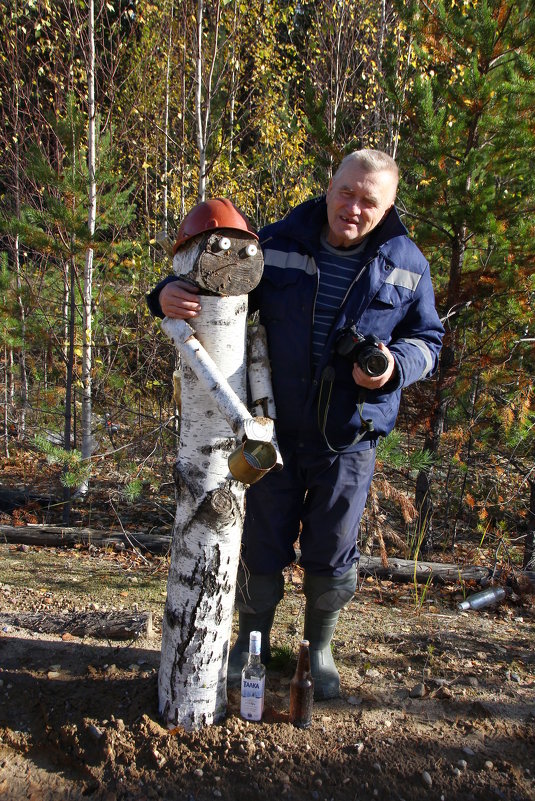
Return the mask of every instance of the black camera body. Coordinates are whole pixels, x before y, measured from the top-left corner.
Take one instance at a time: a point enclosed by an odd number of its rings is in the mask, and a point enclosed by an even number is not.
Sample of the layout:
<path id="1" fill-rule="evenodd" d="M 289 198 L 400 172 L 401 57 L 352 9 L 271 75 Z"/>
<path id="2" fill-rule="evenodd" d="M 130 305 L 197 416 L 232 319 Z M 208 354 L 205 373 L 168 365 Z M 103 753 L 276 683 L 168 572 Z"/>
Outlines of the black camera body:
<path id="1" fill-rule="evenodd" d="M 380 340 L 373 335 L 362 335 L 352 326 L 351 328 L 343 329 L 340 334 L 336 344 L 336 352 L 354 362 L 358 363 L 359 367 L 369 376 L 377 377 L 383 375 L 386 371 L 388 367 L 388 359 L 385 353 L 379 348 Z"/>

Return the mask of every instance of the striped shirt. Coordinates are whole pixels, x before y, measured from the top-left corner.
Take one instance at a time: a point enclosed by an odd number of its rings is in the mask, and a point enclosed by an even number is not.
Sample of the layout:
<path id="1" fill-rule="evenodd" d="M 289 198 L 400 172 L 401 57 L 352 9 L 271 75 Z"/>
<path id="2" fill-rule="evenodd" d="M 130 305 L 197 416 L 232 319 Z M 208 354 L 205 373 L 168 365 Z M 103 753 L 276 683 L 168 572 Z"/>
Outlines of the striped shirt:
<path id="1" fill-rule="evenodd" d="M 312 356 L 314 364 L 318 364 L 326 344 L 330 331 L 343 300 L 351 284 L 365 264 L 366 256 L 365 250 L 366 239 L 352 249 L 336 248 L 328 243 L 324 235 L 321 236 L 321 248 L 317 262 L 319 278 L 318 289 L 315 306 L 312 339 Z"/>

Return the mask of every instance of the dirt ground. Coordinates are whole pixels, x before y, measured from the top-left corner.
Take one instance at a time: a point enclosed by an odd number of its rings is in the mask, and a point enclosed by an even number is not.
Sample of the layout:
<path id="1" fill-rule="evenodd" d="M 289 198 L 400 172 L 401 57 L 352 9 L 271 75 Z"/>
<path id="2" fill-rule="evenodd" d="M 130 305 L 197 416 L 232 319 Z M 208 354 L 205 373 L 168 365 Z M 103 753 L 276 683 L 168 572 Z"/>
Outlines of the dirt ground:
<path id="1" fill-rule="evenodd" d="M 290 801 L 344 801 L 442 799 L 527 801 L 535 798 L 535 620 L 533 596 L 514 597 L 482 612 L 458 613 L 459 588 L 430 588 L 415 601 L 415 587 L 367 578 L 342 614 L 333 646 L 342 681 L 342 698 L 315 704 L 312 728 L 298 731 L 287 720 L 292 661 L 268 673 L 265 719 L 258 725 L 240 720 L 238 692 L 229 690 L 228 716 L 222 723 L 194 733 L 165 731 L 158 722 L 157 685 L 161 618 L 165 596 L 165 569 L 158 565 L 99 556 L 89 550 L 24 548 L 0 544 L 0 800 L 5 801 L 164 799 L 171 801 L 252 801 L 283 796 Z M 101 608 L 152 609 L 155 634 L 130 643 L 101 641 L 68 634 L 47 634 L 22 626 L 16 615 L 28 610 L 44 616 L 64 610 L 95 611 Z M 294 569 L 286 575 L 286 594 L 275 619 L 274 644 L 297 652 L 304 608 L 299 572 Z"/>

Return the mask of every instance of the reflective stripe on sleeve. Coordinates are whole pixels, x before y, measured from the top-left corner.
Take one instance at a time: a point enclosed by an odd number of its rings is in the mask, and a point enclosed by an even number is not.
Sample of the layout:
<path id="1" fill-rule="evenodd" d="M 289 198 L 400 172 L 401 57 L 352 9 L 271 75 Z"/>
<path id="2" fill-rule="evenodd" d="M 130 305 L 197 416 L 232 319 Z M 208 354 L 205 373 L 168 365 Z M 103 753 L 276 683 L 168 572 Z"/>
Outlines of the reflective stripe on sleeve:
<path id="1" fill-rule="evenodd" d="M 425 361 L 425 368 L 419 380 L 423 378 L 432 370 L 433 364 L 433 358 L 430 350 L 426 343 L 422 340 L 414 338 L 405 338 L 397 340 L 397 344 L 404 342 L 413 345 L 418 348 L 424 357 Z"/>

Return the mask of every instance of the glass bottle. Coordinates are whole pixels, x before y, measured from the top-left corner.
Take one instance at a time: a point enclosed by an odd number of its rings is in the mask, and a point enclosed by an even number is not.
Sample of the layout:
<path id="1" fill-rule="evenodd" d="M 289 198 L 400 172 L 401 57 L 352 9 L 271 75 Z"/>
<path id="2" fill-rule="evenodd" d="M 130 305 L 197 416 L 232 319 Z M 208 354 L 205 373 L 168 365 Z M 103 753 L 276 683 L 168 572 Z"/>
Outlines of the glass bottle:
<path id="1" fill-rule="evenodd" d="M 240 713 L 243 718 L 250 721 L 261 721 L 264 707 L 264 697 L 266 668 L 261 662 L 261 631 L 251 631 L 249 639 L 249 653 L 248 660 L 242 671 L 241 680 L 241 696 Z"/>
<path id="2" fill-rule="evenodd" d="M 459 611 L 465 611 L 469 609 L 479 609 L 498 602 L 504 599 L 506 595 L 505 589 L 501 587 L 491 587 L 470 596 L 458 604 Z"/>
<path id="3" fill-rule="evenodd" d="M 300 644 L 299 656 L 295 673 L 290 683 L 290 709 L 289 718 L 291 723 L 298 728 L 307 728 L 311 725 L 314 689 L 314 684 L 310 667 L 310 661 L 309 640 L 302 640 Z"/>

